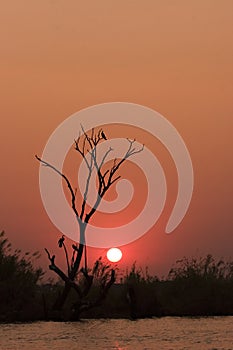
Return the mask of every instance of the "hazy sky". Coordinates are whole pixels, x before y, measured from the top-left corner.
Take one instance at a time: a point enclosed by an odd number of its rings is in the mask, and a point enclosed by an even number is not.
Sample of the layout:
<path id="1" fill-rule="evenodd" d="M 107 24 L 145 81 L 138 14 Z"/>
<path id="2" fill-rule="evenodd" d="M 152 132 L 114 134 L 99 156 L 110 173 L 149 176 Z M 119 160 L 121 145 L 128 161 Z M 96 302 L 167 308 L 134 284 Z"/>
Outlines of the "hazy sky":
<path id="1" fill-rule="evenodd" d="M 40 199 L 38 179 L 38 164 L 34 157 L 35 152 L 40 155 L 49 136 L 56 127 L 71 114 L 83 108 L 104 102 L 125 101 L 145 105 L 158 111 L 174 125 L 183 137 L 190 152 L 194 167 L 195 185 L 192 202 L 185 218 L 172 235 L 165 235 L 164 228 L 172 206 L 170 200 L 160 221 L 143 238 L 122 248 L 124 256 L 120 267 L 130 266 L 133 261 L 138 261 L 138 265 L 148 265 L 153 272 L 166 273 L 172 262 L 183 256 L 211 253 L 220 257 L 232 257 L 233 236 L 232 228 L 233 168 L 232 164 L 233 60 L 233 2 L 229 0 L 131 0 L 117 1 L 41 0 L 1 1 L 0 23 L 1 129 L 1 212 L 1 229 L 5 230 L 15 247 L 42 251 L 42 266 L 48 266 L 43 250 L 45 246 L 56 253 L 60 254 L 54 246 L 60 234 L 47 217 Z M 177 180 L 172 163 L 163 148 L 154 146 L 153 150 L 162 161 L 173 190 Z M 91 249 L 91 259 L 97 258 L 102 250 Z"/>

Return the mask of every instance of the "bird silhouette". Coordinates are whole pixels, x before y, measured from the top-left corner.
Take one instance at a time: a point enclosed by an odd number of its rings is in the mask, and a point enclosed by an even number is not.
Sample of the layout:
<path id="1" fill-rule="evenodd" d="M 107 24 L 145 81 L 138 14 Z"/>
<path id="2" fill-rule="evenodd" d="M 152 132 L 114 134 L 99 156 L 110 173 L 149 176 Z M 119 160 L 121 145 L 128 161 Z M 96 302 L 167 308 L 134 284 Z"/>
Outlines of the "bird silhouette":
<path id="1" fill-rule="evenodd" d="M 58 244 L 61 249 L 63 245 L 63 243 L 65 239 L 64 235 L 61 235 L 63 236 L 59 239 Z"/>
<path id="2" fill-rule="evenodd" d="M 102 138 L 105 138 L 103 139 L 107 140 L 107 138 L 104 132 L 102 130 L 101 134 Z"/>

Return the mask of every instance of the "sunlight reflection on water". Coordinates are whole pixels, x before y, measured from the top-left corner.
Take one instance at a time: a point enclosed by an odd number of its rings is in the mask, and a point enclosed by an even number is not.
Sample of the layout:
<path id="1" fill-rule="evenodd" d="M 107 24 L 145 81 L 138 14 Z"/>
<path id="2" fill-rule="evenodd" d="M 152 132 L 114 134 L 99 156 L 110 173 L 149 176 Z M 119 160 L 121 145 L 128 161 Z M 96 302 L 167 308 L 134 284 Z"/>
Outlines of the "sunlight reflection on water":
<path id="1" fill-rule="evenodd" d="M 28 324 L 4 324 L 0 325 L 0 350 L 51 350 L 62 350 L 66 349 L 73 350 L 80 349 L 87 350 L 97 349 L 132 350 L 149 350 L 154 349 L 163 350 L 184 350 L 188 349 L 201 350 L 233 350 L 233 317 L 188 318 L 168 317 L 158 319 L 148 319 L 135 321 L 123 320 L 87 320 L 75 323 L 39 322 Z"/>

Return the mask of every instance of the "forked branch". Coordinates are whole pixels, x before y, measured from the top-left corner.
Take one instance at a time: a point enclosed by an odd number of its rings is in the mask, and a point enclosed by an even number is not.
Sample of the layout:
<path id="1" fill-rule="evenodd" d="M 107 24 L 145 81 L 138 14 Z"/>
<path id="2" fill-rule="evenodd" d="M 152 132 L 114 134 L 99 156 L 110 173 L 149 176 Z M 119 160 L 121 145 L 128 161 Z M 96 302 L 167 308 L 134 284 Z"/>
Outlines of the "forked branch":
<path id="1" fill-rule="evenodd" d="M 51 263 L 49 266 L 49 269 L 53 271 L 68 285 L 72 288 L 74 288 L 81 298 L 82 294 L 82 293 L 78 285 L 68 277 L 66 275 L 55 263 L 55 255 L 51 256 L 48 250 L 45 247 L 45 250 Z"/>
<path id="2" fill-rule="evenodd" d="M 125 161 L 132 156 L 143 151 L 144 145 L 140 148 L 133 147 L 136 140 L 127 139 L 129 143 L 129 146 L 123 158 L 118 161 L 115 157 L 112 167 L 103 173 L 102 168 L 106 159 L 108 155 L 112 150 L 111 146 L 108 150 L 107 150 L 102 159 L 102 160 L 98 166 L 97 162 L 96 151 L 96 147 L 89 153 L 93 159 L 94 165 L 96 169 L 98 178 L 98 192 L 95 204 L 91 210 L 87 213 L 85 218 L 85 222 L 89 222 L 90 219 L 97 209 L 102 199 L 105 194 L 109 189 L 121 176 L 119 175 L 114 178 L 114 176 Z"/>

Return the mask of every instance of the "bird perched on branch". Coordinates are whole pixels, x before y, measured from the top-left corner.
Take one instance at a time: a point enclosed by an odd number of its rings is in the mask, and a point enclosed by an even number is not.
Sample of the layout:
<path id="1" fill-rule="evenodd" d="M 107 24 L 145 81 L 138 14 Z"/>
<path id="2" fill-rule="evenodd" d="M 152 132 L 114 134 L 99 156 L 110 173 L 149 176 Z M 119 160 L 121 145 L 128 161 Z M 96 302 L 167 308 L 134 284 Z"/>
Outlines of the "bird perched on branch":
<path id="1" fill-rule="evenodd" d="M 62 237 L 58 240 L 58 244 L 59 248 L 62 248 L 63 244 L 63 243 L 65 239 L 64 235 L 62 235 Z"/>
<path id="2" fill-rule="evenodd" d="M 106 140 L 107 140 L 107 138 L 103 130 L 101 133 L 102 138 Z"/>

